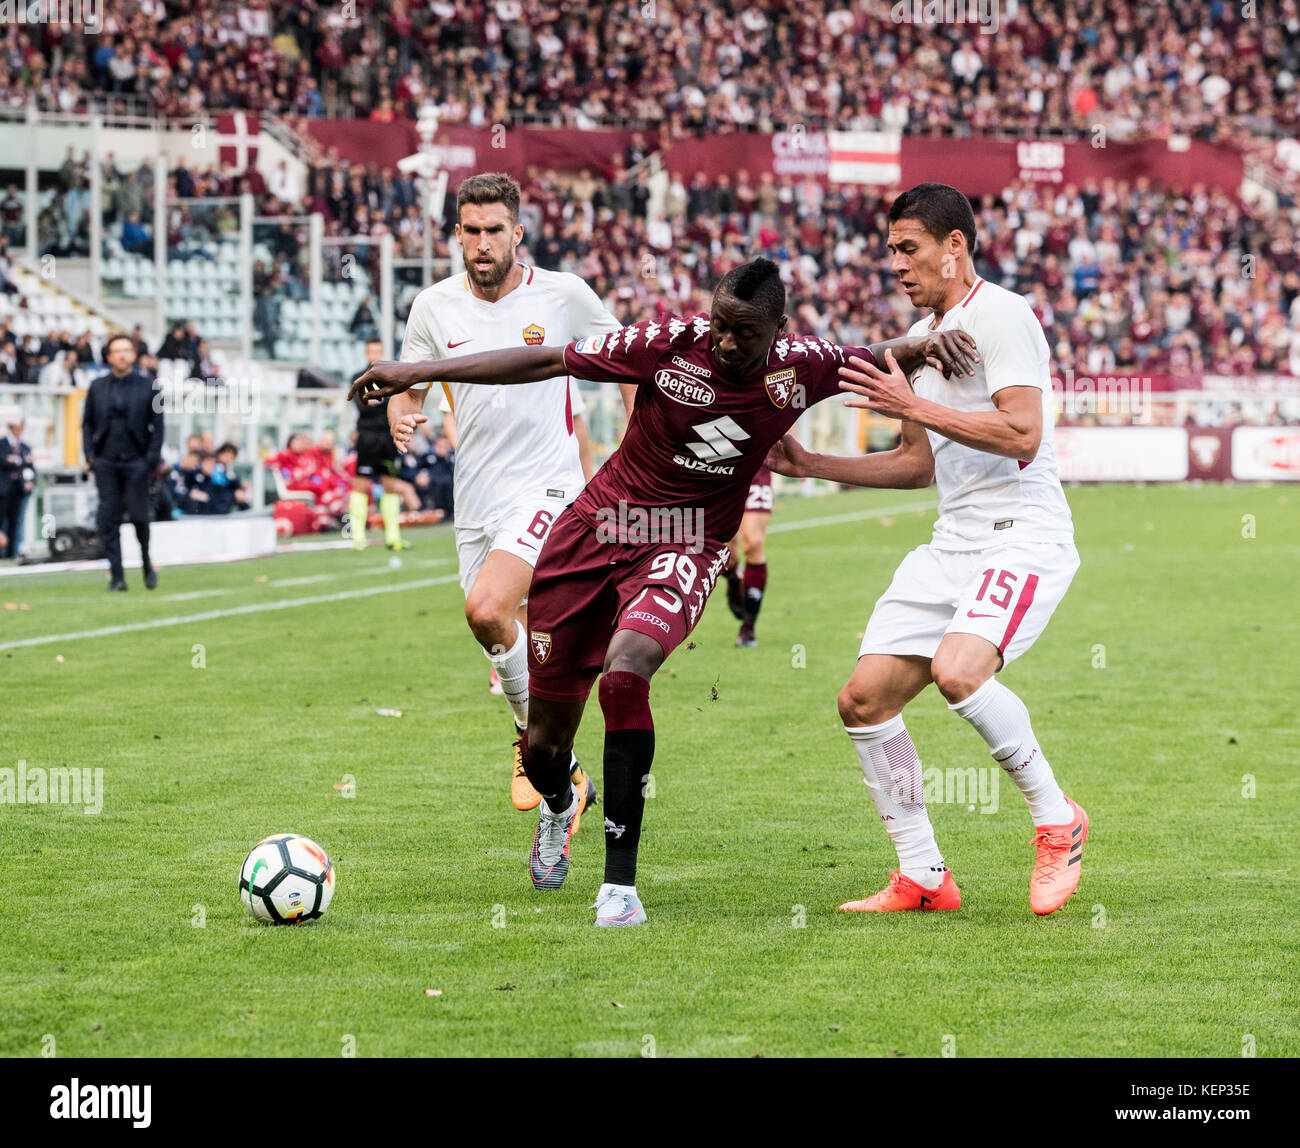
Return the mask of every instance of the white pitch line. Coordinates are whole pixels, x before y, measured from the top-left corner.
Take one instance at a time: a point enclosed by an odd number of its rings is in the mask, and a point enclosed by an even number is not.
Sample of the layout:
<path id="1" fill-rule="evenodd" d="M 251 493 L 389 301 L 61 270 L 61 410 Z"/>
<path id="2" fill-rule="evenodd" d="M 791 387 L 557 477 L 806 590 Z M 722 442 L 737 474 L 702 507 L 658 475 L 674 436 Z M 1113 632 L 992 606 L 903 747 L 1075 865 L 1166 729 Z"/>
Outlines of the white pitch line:
<path id="1" fill-rule="evenodd" d="M 459 582 L 459 575 L 447 575 L 442 577 L 425 579 L 392 585 L 350 590 L 332 594 L 252 604 L 190 615 L 172 617 L 83 631 L 29 638 L 0 644 L 0 651 L 67 641 L 71 641 L 174 626 L 237 616 L 340 601 Z"/>
<path id="2" fill-rule="evenodd" d="M 857 521 L 879 519 L 887 516 L 936 508 L 938 504 L 937 499 L 925 502 L 879 508 L 870 510 L 789 522 L 779 522 L 768 527 L 767 534 L 798 530 Z"/>
<path id="3" fill-rule="evenodd" d="M 234 592 L 228 588 L 215 588 L 161 596 L 158 600 L 163 601 L 185 601 L 198 599 L 206 597 L 225 595 Z"/>
<path id="4" fill-rule="evenodd" d="M 428 559 L 420 561 L 399 560 L 399 566 L 384 566 L 350 572 L 362 576 L 389 574 L 405 565 L 409 565 L 413 567 L 432 567 L 449 565 L 450 559 Z"/>
<path id="5" fill-rule="evenodd" d="M 292 578 L 270 580 L 269 585 L 279 587 L 286 587 L 312 584 L 334 580 L 338 574 L 328 573 L 317 574 L 317 575 Z"/>

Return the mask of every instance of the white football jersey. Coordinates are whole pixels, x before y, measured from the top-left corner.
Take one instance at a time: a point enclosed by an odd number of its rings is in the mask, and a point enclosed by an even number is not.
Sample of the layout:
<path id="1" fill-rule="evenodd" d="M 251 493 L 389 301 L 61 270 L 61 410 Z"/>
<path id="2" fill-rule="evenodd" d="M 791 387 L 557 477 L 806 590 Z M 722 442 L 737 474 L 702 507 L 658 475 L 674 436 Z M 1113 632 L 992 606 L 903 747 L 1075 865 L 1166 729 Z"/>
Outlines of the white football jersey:
<path id="1" fill-rule="evenodd" d="M 518 386 L 442 383 L 442 409 L 453 411 L 458 426 L 454 492 L 457 526 L 478 527 L 497 519 L 506 508 L 534 497 L 573 501 L 585 485 L 572 424 L 573 409 L 568 375 Z M 415 298 L 407 321 L 401 357 L 407 363 L 531 345 L 562 346 L 579 338 L 620 330 L 621 326 L 583 279 L 570 273 L 548 271 L 521 264 L 522 284 L 494 303 L 474 295 L 464 272 L 425 289 Z"/>
<path id="2" fill-rule="evenodd" d="M 1024 298 L 979 277 L 962 302 L 948 311 L 935 329 L 932 315 L 914 324 L 909 333 L 914 337 L 935 330 L 964 330 L 973 337 L 980 359 L 973 376 L 947 379 L 939 371 L 926 365 L 912 378 L 917 395 L 956 410 L 974 412 L 997 410 L 990 396 L 1006 386 L 1034 386 L 1042 392 L 1042 433 L 1037 455 L 1029 463 L 971 448 L 928 430 L 940 502 L 932 546 L 947 550 L 974 550 L 1002 544 L 1032 542 L 1059 543 L 1073 541 L 1072 517 L 1060 483 L 1054 448 L 1054 401 L 1051 383 L 1048 345 L 1038 320 Z"/>

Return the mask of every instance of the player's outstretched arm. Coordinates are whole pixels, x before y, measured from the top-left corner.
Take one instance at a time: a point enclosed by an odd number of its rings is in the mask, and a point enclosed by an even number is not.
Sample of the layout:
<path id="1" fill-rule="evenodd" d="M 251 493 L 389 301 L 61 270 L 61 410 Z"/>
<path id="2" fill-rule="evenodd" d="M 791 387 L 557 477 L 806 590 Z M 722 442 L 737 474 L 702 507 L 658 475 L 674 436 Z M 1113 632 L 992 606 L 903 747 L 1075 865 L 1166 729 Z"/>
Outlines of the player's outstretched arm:
<path id="1" fill-rule="evenodd" d="M 374 364 L 349 388 L 349 401 L 361 395 L 368 400 L 401 394 L 418 384 L 437 381 L 494 385 L 520 384 L 541 381 L 568 373 L 564 364 L 563 347 L 542 346 L 510 348 L 468 355 L 409 363 L 382 361 Z"/>
<path id="2" fill-rule="evenodd" d="M 1042 392 L 1034 386 L 1012 386 L 1000 388 L 991 398 L 997 410 L 989 412 L 964 412 L 921 398 L 914 393 L 902 369 L 890 352 L 886 351 L 883 369 L 856 357 L 850 358 L 850 365 L 840 367 L 840 387 L 863 398 L 847 400 L 846 405 L 871 410 L 889 417 L 911 421 L 971 448 L 1023 461 L 1032 461 L 1037 452 L 1042 432 Z"/>
<path id="3" fill-rule="evenodd" d="M 899 445 L 894 450 L 859 456 L 843 456 L 825 455 L 807 451 L 788 433 L 770 449 L 765 463 L 773 472 L 796 478 L 812 477 L 847 485 L 879 488 L 910 489 L 926 487 L 933 481 L 934 463 L 929 441 L 923 428 L 913 422 L 903 422 Z"/>
<path id="4" fill-rule="evenodd" d="M 948 330 L 928 333 L 920 336 L 905 337 L 870 345 L 869 349 L 876 363 L 884 364 L 886 353 L 892 353 L 896 362 L 908 377 L 925 365 L 933 367 L 946 377 L 974 375 L 975 366 L 980 359 L 973 337 L 964 330 Z"/>

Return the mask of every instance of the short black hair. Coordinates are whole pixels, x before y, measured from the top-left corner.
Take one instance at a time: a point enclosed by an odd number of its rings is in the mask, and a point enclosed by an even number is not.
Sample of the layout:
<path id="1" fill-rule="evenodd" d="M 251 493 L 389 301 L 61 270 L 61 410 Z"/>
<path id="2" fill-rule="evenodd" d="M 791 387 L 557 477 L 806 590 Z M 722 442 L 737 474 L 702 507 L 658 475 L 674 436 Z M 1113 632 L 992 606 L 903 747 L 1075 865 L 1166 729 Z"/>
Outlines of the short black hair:
<path id="1" fill-rule="evenodd" d="M 468 178 L 460 184 L 457 194 L 457 219 L 459 223 L 463 206 L 467 204 L 482 205 L 501 203 L 506 207 L 513 225 L 518 223 L 521 199 L 520 185 L 507 173 L 479 173 Z"/>
<path id="2" fill-rule="evenodd" d="M 960 230 L 966 238 L 968 253 L 973 254 L 977 246 L 974 212 L 969 199 L 954 187 L 938 182 L 926 182 L 909 189 L 897 197 L 891 207 L 888 219 L 890 224 L 905 219 L 914 219 L 921 223 L 927 233 L 939 241 L 944 241 L 953 230 Z"/>
<path id="3" fill-rule="evenodd" d="M 123 333 L 118 333 L 111 336 L 105 343 L 103 348 L 103 352 L 106 357 L 109 354 L 114 343 L 119 340 L 126 340 L 134 349 L 136 341 L 130 336 Z"/>
<path id="4" fill-rule="evenodd" d="M 717 286 L 715 293 L 729 296 L 740 301 L 754 303 L 768 319 L 777 320 L 785 313 L 786 293 L 777 265 L 771 260 L 761 257 L 727 272 Z"/>

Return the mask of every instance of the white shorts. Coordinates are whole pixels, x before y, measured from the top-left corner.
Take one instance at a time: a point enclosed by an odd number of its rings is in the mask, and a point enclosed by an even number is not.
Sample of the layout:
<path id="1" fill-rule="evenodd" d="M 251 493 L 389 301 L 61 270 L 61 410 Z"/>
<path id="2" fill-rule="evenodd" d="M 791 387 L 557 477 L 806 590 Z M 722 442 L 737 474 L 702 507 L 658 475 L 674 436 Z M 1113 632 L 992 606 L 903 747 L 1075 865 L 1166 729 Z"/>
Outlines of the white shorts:
<path id="1" fill-rule="evenodd" d="M 908 554 L 898 568 L 888 589 L 875 605 L 858 654 L 910 655 L 933 658 L 945 633 L 970 633 L 984 638 L 1000 650 L 1004 666 L 1026 651 L 1041 634 L 1066 592 L 1080 563 L 1074 544 L 1017 544 L 977 551 L 945 551 L 923 545 Z"/>
<path id="2" fill-rule="evenodd" d="M 462 590 L 467 597 L 489 553 L 494 550 L 501 550 L 521 558 L 534 568 L 554 520 L 569 504 L 569 500 L 539 497 L 504 508 L 494 520 L 478 527 L 454 527 Z"/>

